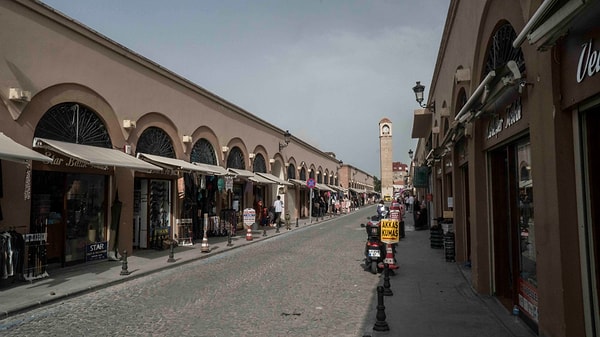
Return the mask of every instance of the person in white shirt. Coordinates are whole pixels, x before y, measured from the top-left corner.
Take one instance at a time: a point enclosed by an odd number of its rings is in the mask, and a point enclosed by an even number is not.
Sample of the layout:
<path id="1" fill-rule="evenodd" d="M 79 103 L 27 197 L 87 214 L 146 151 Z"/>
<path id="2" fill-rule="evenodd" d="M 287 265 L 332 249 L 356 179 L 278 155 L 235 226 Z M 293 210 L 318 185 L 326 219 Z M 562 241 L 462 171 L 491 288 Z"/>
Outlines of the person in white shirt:
<path id="1" fill-rule="evenodd" d="M 413 195 L 410 195 L 408 199 L 408 210 L 409 212 L 413 212 L 413 209 L 414 199 Z"/>
<path id="2" fill-rule="evenodd" d="M 283 213 L 284 204 L 282 200 L 281 202 L 281 198 L 278 194 L 277 199 L 274 203 L 275 215 L 275 219 L 274 221 L 276 226 L 279 227 L 280 225 L 280 218 L 282 211 Z"/>

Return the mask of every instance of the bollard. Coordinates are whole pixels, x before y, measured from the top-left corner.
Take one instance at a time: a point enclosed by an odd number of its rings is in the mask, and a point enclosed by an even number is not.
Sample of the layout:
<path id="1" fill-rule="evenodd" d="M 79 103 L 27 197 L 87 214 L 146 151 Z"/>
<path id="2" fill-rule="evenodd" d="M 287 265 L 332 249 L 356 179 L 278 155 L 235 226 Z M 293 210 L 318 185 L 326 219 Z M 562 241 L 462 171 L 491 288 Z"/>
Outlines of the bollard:
<path id="1" fill-rule="evenodd" d="M 201 245 L 201 252 L 206 253 L 210 252 L 210 249 L 207 237 L 208 213 L 207 215 L 205 212 L 204 216 L 203 231 L 203 237 Z"/>
<path id="2" fill-rule="evenodd" d="M 286 228 L 287 230 L 291 230 L 290 219 L 291 218 L 289 213 L 286 213 L 285 218 Z"/>
<path id="3" fill-rule="evenodd" d="M 376 317 L 376 322 L 374 325 L 373 330 L 378 331 L 389 331 L 389 327 L 386 321 L 386 318 L 384 302 L 384 296 L 383 294 L 384 290 L 382 286 L 377 286 L 377 297 L 378 301 Z"/>
<path id="4" fill-rule="evenodd" d="M 174 242 L 172 239 L 170 245 L 170 249 L 169 256 L 167 262 L 170 263 L 177 261 L 174 258 Z"/>
<path id="5" fill-rule="evenodd" d="M 247 226 L 246 239 L 246 241 L 252 241 L 253 239 L 252 230 L 251 226 Z"/>
<path id="6" fill-rule="evenodd" d="M 294 227 L 298 227 L 299 225 L 298 221 L 299 223 L 299 219 L 297 217 L 296 222 L 296 226 Z"/>
<path id="7" fill-rule="evenodd" d="M 384 293 L 383 291 L 384 296 L 393 296 L 393 293 L 390 287 L 390 276 L 389 278 L 390 271 L 389 266 L 386 262 L 384 265 Z"/>
<path id="8" fill-rule="evenodd" d="M 131 273 L 128 271 L 127 252 L 125 249 L 123 252 L 122 265 L 122 269 L 120 273 L 121 276 L 129 275 Z"/>

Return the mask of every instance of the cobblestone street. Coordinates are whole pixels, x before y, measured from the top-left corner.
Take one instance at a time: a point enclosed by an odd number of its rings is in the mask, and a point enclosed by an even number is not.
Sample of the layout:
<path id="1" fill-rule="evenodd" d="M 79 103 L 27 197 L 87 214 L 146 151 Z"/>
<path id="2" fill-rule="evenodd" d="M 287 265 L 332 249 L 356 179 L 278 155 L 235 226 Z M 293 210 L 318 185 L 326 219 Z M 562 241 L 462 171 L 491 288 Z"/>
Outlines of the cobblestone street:
<path id="1" fill-rule="evenodd" d="M 365 323 L 372 321 L 373 293 L 381 278 L 364 271 L 361 265 L 365 233 L 360 224 L 369 213 L 362 210 L 354 214 L 315 225 L 291 231 L 286 234 L 174 268 L 10 317 L 0 323 L 4 326 L 3 336 L 70 336 L 115 335 L 230 336 L 362 336 Z"/>

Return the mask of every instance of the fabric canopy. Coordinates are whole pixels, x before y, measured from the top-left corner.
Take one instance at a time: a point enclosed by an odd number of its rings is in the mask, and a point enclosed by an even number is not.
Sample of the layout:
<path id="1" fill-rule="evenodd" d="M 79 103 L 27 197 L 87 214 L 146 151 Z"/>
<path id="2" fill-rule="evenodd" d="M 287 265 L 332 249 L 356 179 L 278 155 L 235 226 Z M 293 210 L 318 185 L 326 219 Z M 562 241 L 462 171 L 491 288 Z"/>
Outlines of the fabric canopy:
<path id="1" fill-rule="evenodd" d="M 194 165 L 201 167 L 202 170 L 210 174 L 215 175 L 232 175 L 228 170 L 220 166 L 202 163 L 197 162 L 193 162 Z"/>
<path id="2" fill-rule="evenodd" d="M 29 160 L 33 160 L 40 161 L 47 163 L 52 162 L 52 158 L 43 155 L 16 142 L 12 139 L 4 134 L 5 133 L 0 132 L 0 159 L 24 163 Z"/>
<path id="3" fill-rule="evenodd" d="M 323 191 L 335 192 L 336 191 L 326 185 L 321 183 L 316 183 L 316 185 L 315 187 L 320 190 Z"/>
<path id="4" fill-rule="evenodd" d="M 302 180 L 294 179 L 287 179 L 291 182 L 297 185 L 305 187 L 309 187 L 307 185 L 307 182 Z"/>
<path id="5" fill-rule="evenodd" d="M 274 175 L 267 173 L 256 172 L 255 174 L 259 175 L 276 183 L 282 185 L 292 185 L 292 183 L 290 183 Z"/>
<path id="6" fill-rule="evenodd" d="M 74 159 L 88 165 L 105 169 L 109 167 L 120 167 L 143 171 L 162 171 L 162 168 L 151 164 L 118 150 L 107 148 L 78 144 L 59 141 L 40 138 L 34 138 L 34 147 L 48 149 Z"/>
<path id="7" fill-rule="evenodd" d="M 252 176 L 247 179 L 255 183 L 264 184 L 277 184 L 275 181 L 268 179 L 257 174 L 253 174 L 253 176 Z"/>
<path id="8" fill-rule="evenodd" d="M 192 171 L 206 173 L 206 171 L 202 169 L 202 167 L 187 162 L 179 159 L 165 157 L 163 156 L 153 155 L 142 153 L 138 153 L 136 158 L 142 159 L 151 163 L 152 164 L 160 166 L 166 166 L 176 170 L 183 171 Z"/>
<path id="9" fill-rule="evenodd" d="M 253 172 L 242 169 L 238 169 L 228 168 L 228 172 L 229 171 L 235 175 L 242 178 L 249 178 L 254 176 L 254 174 Z"/>

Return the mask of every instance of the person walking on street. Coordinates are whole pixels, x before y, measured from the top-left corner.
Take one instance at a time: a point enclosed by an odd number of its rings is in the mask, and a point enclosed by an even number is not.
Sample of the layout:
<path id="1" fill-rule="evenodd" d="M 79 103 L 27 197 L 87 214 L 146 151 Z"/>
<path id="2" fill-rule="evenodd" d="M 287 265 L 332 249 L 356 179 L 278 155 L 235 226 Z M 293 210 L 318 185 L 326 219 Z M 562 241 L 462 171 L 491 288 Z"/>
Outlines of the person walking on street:
<path id="1" fill-rule="evenodd" d="M 409 195 L 408 200 L 408 212 L 413 212 L 414 210 L 413 206 L 414 200 L 414 199 L 413 195 Z"/>
<path id="2" fill-rule="evenodd" d="M 280 227 L 280 218 L 282 211 L 283 213 L 284 204 L 282 200 L 281 202 L 281 198 L 278 194 L 277 198 L 274 203 L 275 219 L 275 225 L 278 227 Z"/>

